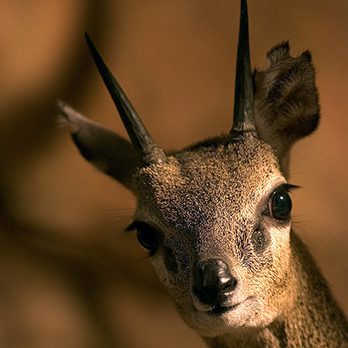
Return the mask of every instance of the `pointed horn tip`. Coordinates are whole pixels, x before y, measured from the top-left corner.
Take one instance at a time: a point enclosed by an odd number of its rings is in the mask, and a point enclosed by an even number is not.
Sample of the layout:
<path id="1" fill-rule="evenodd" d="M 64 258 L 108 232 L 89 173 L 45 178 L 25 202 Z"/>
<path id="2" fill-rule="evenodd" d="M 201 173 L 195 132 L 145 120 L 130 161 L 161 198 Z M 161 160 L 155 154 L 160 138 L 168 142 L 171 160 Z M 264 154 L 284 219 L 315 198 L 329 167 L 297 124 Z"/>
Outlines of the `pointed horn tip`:
<path id="1" fill-rule="evenodd" d="M 109 71 L 107 72 L 111 74 L 111 72 L 107 67 L 101 55 L 95 45 L 89 34 L 86 31 L 84 35 L 85 36 L 85 40 L 87 44 L 88 48 L 97 67 L 100 73 L 102 72 L 100 71 L 105 69 Z"/>
<path id="2" fill-rule="evenodd" d="M 256 135 L 255 126 L 254 111 L 252 71 L 250 61 L 249 34 L 247 0 L 241 0 L 240 7 L 240 17 L 238 41 L 237 59 L 236 68 L 234 113 L 233 120 L 233 125 L 230 132 L 233 139 L 240 139 L 245 138 L 242 133 Z"/>
<path id="3" fill-rule="evenodd" d="M 138 115 L 120 86 L 95 46 L 91 38 L 87 32 L 85 32 L 85 38 L 90 51 L 99 72 L 112 98 L 124 124 L 133 145 L 141 151 L 142 153 L 144 165 L 157 164 L 162 163 L 166 161 L 166 156 L 164 152 L 161 148 L 154 144 L 150 135 L 143 125 Z"/>
<path id="4" fill-rule="evenodd" d="M 91 47 L 95 48 L 95 46 L 92 40 L 90 34 L 89 36 L 88 32 L 86 32 L 84 33 L 85 41 L 86 41 L 88 46 Z"/>
<path id="5" fill-rule="evenodd" d="M 84 36 L 88 47 L 91 53 L 95 60 L 96 56 L 100 56 L 100 55 L 90 36 L 87 32 L 85 32 Z"/>
<path id="6" fill-rule="evenodd" d="M 247 0 L 241 0 L 240 7 L 240 14 L 241 18 L 246 19 L 247 21 L 248 17 L 248 5 Z"/>
<path id="7" fill-rule="evenodd" d="M 89 51 L 98 70 L 100 75 L 111 95 L 112 99 L 114 99 L 114 96 L 112 95 L 115 90 L 120 90 L 120 87 L 117 82 L 111 71 L 105 62 L 102 56 L 97 49 L 88 33 L 86 31 L 85 36 L 86 42 L 89 49 Z M 113 92 L 110 91 L 113 90 Z"/>

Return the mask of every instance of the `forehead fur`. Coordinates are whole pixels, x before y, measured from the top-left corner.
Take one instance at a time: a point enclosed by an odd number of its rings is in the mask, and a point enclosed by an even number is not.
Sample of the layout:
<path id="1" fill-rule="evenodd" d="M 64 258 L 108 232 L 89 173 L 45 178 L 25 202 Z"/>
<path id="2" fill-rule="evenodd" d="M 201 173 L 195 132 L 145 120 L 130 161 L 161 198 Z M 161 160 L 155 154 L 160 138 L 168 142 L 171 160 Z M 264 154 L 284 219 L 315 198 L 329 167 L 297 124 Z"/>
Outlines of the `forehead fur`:
<path id="1" fill-rule="evenodd" d="M 243 141 L 234 142 L 222 141 L 212 144 L 208 142 L 191 147 L 169 157 L 167 163 L 142 168 L 134 175 L 135 191 L 138 197 L 138 212 L 145 215 L 139 218 L 150 219 L 173 228 L 182 229 L 194 229 L 198 226 L 213 226 L 217 219 L 223 218 L 238 210 L 240 217 L 249 215 L 247 211 L 243 213 L 242 209 L 253 209 L 259 201 L 262 194 L 271 181 L 281 177 L 279 166 L 270 146 L 259 140 L 247 138 Z M 243 202 L 251 203 L 246 206 Z"/>

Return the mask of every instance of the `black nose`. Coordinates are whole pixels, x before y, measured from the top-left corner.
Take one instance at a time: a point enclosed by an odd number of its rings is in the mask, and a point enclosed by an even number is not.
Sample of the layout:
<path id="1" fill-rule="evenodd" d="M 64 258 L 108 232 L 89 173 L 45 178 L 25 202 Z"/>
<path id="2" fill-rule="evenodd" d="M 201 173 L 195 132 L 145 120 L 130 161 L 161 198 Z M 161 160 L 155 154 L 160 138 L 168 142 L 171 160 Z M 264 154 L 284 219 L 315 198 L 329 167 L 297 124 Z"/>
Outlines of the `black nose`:
<path id="1" fill-rule="evenodd" d="M 237 286 L 237 279 L 232 276 L 226 263 L 218 259 L 209 259 L 197 263 L 193 270 L 193 284 L 192 291 L 202 303 L 214 306 L 222 306 L 227 297 Z"/>

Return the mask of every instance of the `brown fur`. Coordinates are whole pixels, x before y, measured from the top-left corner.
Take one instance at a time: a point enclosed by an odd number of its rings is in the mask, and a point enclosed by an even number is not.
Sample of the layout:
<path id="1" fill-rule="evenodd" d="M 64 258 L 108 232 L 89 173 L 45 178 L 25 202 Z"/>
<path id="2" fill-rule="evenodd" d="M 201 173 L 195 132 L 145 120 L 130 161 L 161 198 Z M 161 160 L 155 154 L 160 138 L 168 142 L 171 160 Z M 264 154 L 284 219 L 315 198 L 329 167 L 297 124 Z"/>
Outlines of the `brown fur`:
<path id="1" fill-rule="evenodd" d="M 284 43 L 272 49 L 268 55 L 270 66 L 267 70 L 255 73 L 256 122 L 259 139 L 250 135 L 233 142 L 229 136 L 217 138 L 200 143 L 168 157 L 166 162 L 137 168 L 138 163 L 133 150 L 127 145 L 122 148 L 129 153 L 119 153 L 118 144 L 125 144 L 125 140 L 104 129 L 80 117 L 76 117 L 71 109 L 63 109 L 63 116 L 74 126 L 73 135 L 75 142 L 84 156 L 94 164 L 132 189 L 137 199 L 137 209 L 134 218 L 158 231 L 161 245 L 151 258 L 158 275 L 176 304 L 178 311 L 188 325 L 204 337 L 209 347 L 342 347 L 348 344 L 348 327 L 345 318 L 333 299 L 326 283 L 304 245 L 291 229 L 291 221 L 279 222 L 265 213 L 271 195 L 275 188 L 287 181 L 289 150 L 295 141 L 315 130 L 319 119 L 319 106 L 310 54 L 306 52 L 297 58 L 290 57 L 288 44 Z M 238 286 L 229 300 L 237 306 L 221 315 L 211 315 L 195 298 L 191 290 L 193 265 L 199 261 L 217 257 L 224 261 L 238 281 Z M 265 245 L 259 249 L 255 246 L 254 233 L 262 231 Z M 117 167 L 120 157 L 124 162 L 128 154 L 130 159 L 128 165 Z M 109 145 L 110 153 L 105 154 Z"/>
<path id="2" fill-rule="evenodd" d="M 296 277 L 294 278 L 295 284 L 291 285 L 296 287 L 296 301 L 286 312 L 269 325 L 259 329 L 245 330 L 238 334 L 233 334 L 206 340 L 209 346 L 218 348 L 239 347 L 280 347 L 278 348 L 316 347 L 323 348 L 346 347 L 348 340 L 347 324 L 344 315 L 339 309 L 331 294 L 327 284 L 310 254 L 307 248 L 293 230 L 291 233 L 292 259 L 292 264 Z"/>
<path id="3" fill-rule="evenodd" d="M 203 143 L 197 148 L 183 152 L 170 159 L 167 164 L 143 168 L 135 176 L 135 191 L 138 196 L 138 208 L 134 219 L 148 222 L 164 233 L 169 247 L 173 250 L 183 273 L 173 275 L 166 271 L 163 264 L 164 256 L 162 250 L 152 258 L 160 278 L 177 304 L 180 313 L 190 326 L 204 336 L 209 335 L 215 336 L 220 330 L 228 332 L 231 328 L 224 328 L 225 323 L 217 323 L 213 320 L 198 321 L 192 313 L 193 309 L 190 297 L 190 270 L 181 265 L 181 258 L 189 255 L 191 264 L 198 258 L 220 257 L 231 260 L 234 269 L 246 267 L 242 262 L 241 245 L 250 243 L 251 230 L 256 221 L 249 220 L 248 214 L 241 213 L 247 203 L 250 209 L 257 211 L 257 207 L 271 178 L 281 178 L 276 160 L 267 145 L 253 141 L 240 144 L 225 143 L 223 138 L 222 144 L 205 147 Z M 286 241 L 279 239 L 275 243 L 283 244 L 278 253 L 274 250 L 268 261 L 265 253 L 261 258 L 250 251 L 247 262 L 252 278 L 244 280 L 254 292 L 261 290 L 259 294 L 262 304 L 251 309 L 257 313 L 253 318 L 243 317 L 243 328 L 239 333 L 237 329 L 213 338 L 206 339 L 210 347 L 340 347 L 348 342 L 347 324 L 343 315 L 332 298 L 327 285 L 307 250 L 295 233 L 291 232 L 290 246 Z M 246 229 L 241 231 L 241 225 Z M 214 325 L 220 326 L 215 330 Z"/>

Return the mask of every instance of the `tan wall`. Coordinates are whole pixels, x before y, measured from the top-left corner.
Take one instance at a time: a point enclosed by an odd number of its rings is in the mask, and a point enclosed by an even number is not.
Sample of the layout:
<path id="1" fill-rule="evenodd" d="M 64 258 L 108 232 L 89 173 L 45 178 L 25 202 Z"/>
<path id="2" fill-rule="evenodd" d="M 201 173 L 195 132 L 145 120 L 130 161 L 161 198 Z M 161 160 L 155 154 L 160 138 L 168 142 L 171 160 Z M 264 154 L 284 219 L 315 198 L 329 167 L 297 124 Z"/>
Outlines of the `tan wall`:
<path id="1" fill-rule="evenodd" d="M 72 1 L 35 0 L 31 1 L 2 1 L 0 5 L 0 153 L 1 157 L 0 190 L 0 347 L 202 347 L 202 343 L 179 319 L 133 236 L 121 234 L 130 221 L 134 204 L 133 196 L 119 185 L 96 171 L 79 156 L 66 131 L 56 127 L 55 97 L 64 98 L 86 115 L 125 135 L 123 127 L 93 65 L 83 39 L 83 31 L 89 32 L 123 85 L 157 142 L 165 148 L 179 148 L 192 142 L 230 130 L 233 105 L 233 89 L 239 1 L 166 0 Z M 296 228 L 311 249 L 344 309 L 348 312 L 347 280 L 348 268 L 347 170 L 348 166 L 347 67 L 348 1 L 253 0 L 249 2 L 252 58 L 255 67 L 265 67 L 265 52 L 280 41 L 289 39 L 295 55 L 308 48 L 313 52 L 322 109 L 322 121 L 318 133 L 295 146 L 292 160 L 292 182 L 304 187 L 294 194 Z"/>

